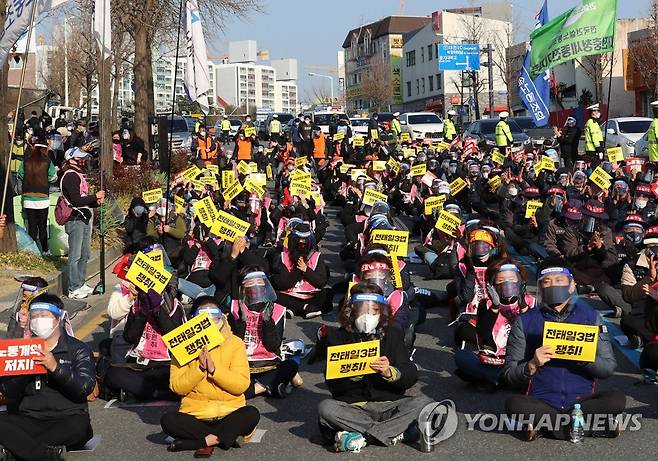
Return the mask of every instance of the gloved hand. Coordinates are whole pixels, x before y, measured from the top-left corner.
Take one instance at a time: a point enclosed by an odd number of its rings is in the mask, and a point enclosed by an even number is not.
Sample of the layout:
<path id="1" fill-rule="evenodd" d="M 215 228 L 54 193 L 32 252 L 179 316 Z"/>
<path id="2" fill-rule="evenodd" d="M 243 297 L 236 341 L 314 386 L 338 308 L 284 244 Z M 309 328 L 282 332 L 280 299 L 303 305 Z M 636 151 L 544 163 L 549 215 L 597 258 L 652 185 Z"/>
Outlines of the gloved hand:
<path id="1" fill-rule="evenodd" d="M 141 310 L 146 316 L 150 316 L 156 313 L 160 307 L 163 299 L 162 296 L 151 289 L 148 293 L 140 291 L 137 296 L 139 306 Z"/>

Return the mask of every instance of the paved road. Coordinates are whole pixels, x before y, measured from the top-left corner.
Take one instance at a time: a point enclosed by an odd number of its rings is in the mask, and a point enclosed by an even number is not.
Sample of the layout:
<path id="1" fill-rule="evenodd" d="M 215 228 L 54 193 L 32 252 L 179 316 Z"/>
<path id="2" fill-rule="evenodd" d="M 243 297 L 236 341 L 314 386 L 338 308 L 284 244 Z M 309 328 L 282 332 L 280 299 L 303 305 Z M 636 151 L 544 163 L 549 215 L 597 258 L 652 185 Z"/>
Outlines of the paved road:
<path id="1" fill-rule="evenodd" d="M 482 393 L 466 385 L 455 376 L 452 346 L 452 329 L 447 326 L 447 309 L 438 306 L 428 314 L 428 320 L 419 330 L 415 359 L 421 368 L 419 383 L 412 389 L 412 394 L 423 394 L 437 400 L 448 398 L 456 403 L 460 419 L 457 434 L 437 447 L 432 455 L 422 454 L 412 447 L 404 445 L 389 448 L 368 447 L 359 455 L 338 455 L 331 453 L 317 442 L 316 407 L 328 394 L 323 378 L 324 364 L 302 365 L 301 372 L 305 385 L 283 400 L 259 399 L 249 402 L 259 408 L 262 416 L 259 428 L 266 431 L 260 443 L 244 444 L 242 448 L 214 455 L 214 459 L 241 460 L 306 460 L 335 459 L 346 456 L 369 460 L 379 460 L 383 456 L 400 459 L 427 459 L 439 455 L 447 459 L 553 459 L 622 459 L 629 455 L 639 460 L 654 457 L 658 447 L 658 439 L 655 435 L 658 430 L 658 388 L 638 383 L 638 370 L 621 354 L 617 354 L 619 365 L 614 377 L 602 383 L 601 389 L 619 388 L 628 395 L 628 413 L 642 413 L 642 427 L 640 431 L 623 433 L 619 439 L 589 439 L 581 446 L 545 439 L 530 443 L 521 442 L 512 435 L 502 432 L 468 431 L 465 414 L 487 413 L 500 414 L 504 409 L 504 400 L 511 392 Z M 134 459 L 136 455 L 146 459 L 170 460 L 192 458 L 191 453 L 173 454 L 166 451 L 164 436 L 160 429 L 159 419 L 163 412 L 175 408 L 174 404 L 156 407 L 141 405 L 119 408 L 105 408 L 107 402 L 95 401 L 90 405 L 95 434 L 102 436 L 102 441 L 93 453 L 70 454 L 72 460 L 113 460 Z M 94 344 L 105 337 L 107 325 L 100 316 L 105 308 L 106 296 L 92 299 L 93 309 L 79 314 L 74 320 L 79 335 Z M 287 324 L 286 335 L 289 339 L 301 338 L 310 343 L 323 319 L 303 320 L 294 319 Z M 324 253 L 337 255 L 343 237 L 342 228 L 333 220 L 322 247 Z M 442 288 L 445 282 L 423 280 L 427 272 L 424 266 L 412 264 L 413 280 L 418 287 Z M 343 269 L 335 255 L 329 258 L 333 276 L 342 276 Z M 333 315 L 323 320 L 331 323 L 336 319 Z M 107 286 L 112 286 L 116 279 L 110 278 Z"/>

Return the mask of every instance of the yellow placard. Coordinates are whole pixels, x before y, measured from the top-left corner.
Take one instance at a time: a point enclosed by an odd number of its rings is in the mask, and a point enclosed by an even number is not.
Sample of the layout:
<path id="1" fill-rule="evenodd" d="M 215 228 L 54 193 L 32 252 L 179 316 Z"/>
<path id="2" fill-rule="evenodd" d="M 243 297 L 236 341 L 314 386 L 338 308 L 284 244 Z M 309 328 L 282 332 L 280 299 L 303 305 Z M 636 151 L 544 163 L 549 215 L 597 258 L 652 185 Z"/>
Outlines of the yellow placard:
<path id="1" fill-rule="evenodd" d="M 192 179 L 194 180 L 190 180 L 190 183 L 195 187 L 193 188 L 197 191 L 201 191 L 205 190 L 205 186 L 200 180 Z"/>
<path id="2" fill-rule="evenodd" d="M 299 179 L 294 179 L 291 183 L 289 189 L 291 196 L 297 196 L 306 198 L 310 198 L 311 194 L 311 190 L 310 183 Z"/>
<path id="3" fill-rule="evenodd" d="M 404 148 L 403 150 L 403 154 L 404 158 L 408 158 L 416 155 L 416 150 L 412 148 Z"/>
<path id="4" fill-rule="evenodd" d="M 457 231 L 462 222 L 461 219 L 448 212 L 444 210 L 441 210 L 439 217 L 434 227 L 452 237 L 457 237 Z"/>
<path id="5" fill-rule="evenodd" d="M 245 137 L 256 136 L 256 128 L 254 127 L 248 127 L 244 129 L 244 131 Z"/>
<path id="6" fill-rule="evenodd" d="M 250 168 L 250 174 L 253 174 L 258 173 L 258 165 L 254 162 L 249 162 L 248 164 Z"/>
<path id="7" fill-rule="evenodd" d="M 234 181 L 229 187 L 224 190 L 223 195 L 224 199 L 229 202 L 239 195 L 244 189 L 242 185 L 241 185 L 239 181 Z"/>
<path id="8" fill-rule="evenodd" d="M 537 176 L 538 176 L 542 170 L 543 168 L 543 164 L 540 162 L 538 162 L 534 164 L 532 168 L 533 168 L 536 177 Z"/>
<path id="9" fill-rule="evenodd" d="M 244 174 L 242 175 L 247 175 L 251 173 L 251 169 L 248 163 L 243 160 L 241 160 L 238 164 L 237 168 L 239 173 Z"/>
<path id="10" fill-rule="evenodd" d="M 209 351 L 220 345 L 224 342 L 224 337 L 206 312 L 198 315 L 166 334 L 162 336 L 162 340 L 177 362 L 182 366 L 197 358 L 205 346 Z"/>
<path id="11" fill-rule="evenodd" d="M 402 289 L 403 287 L 402 279 L 401 274 L 398 257 L 396 254 L 388 254 L 391 261 L 391 275 L 396 289 Z"/>
<path id="12" fill-rule="evenodd" d="M 193 165 L 193 166 L 189 168 L 182 173 L 182 177 L 188 181 L 188 182 L 196 178 L 201 172 L 201 170 L 195 165 Z"/>
<path id="13" fill-rule="evenodd" d="M 375 230 L 371 233 L 370 242 L 385 245 L 389 253 L 395 254 L 403 257 L 407 257 L 408 251 L 409 231 L 384 230 Z"/>
<path id="14" fill-rule="evenodd" d="M 352 181 L 356 181 L 357 180 L 359 176 L 367 176 L 367 172 L 366 169 L 360 168 L 352 168 L 350 172 L 351 177 Z"/>
<path id="15" fill-rule="evenodd" d="M 620 147 L 616 147 L 612 148 L 608 148 L 607 151 L 608 160 L 611 162 L 621 162 L 625 160 L 625 159 L 622 148 Z"/>
<path id="16" fill-rule="evenodd" d="M 442 208 L 447 198 L 444 194 L 434 197 L 429 197 L 425 200 L 424 205 L 424 215 L 431 215 L 436 208 Z"/>
<path id="17" fill-rule="evenodd" d="M 266 167 L 266 176 L 268 180 L 273 180 L 274 178 L 274 177 L 271 165 L 268 164 Z"/>
<path id="18" fill-rule="evenodd" d="M 142 192 L 142 197 L 145 203 L 147 204 L 151 204 L 155 203 L 163 197 L 163 192 L 162 188 L 156 188 L 158 189 L 154 189 Z"/>
<path id="19" fill-rule="evenodd" d="M 267 178 L 265 173 L 252 173 L 247 177 L 250 179 L 256 184 L 263 187 L 266 185 Z"/>
<path id="20" fill-rule="evenodd" d="M 535 216 L 537 210 L 543 206 L 543 203 L 539 201 L 530 200 L 526 203 L 525 218 L 527 219 Z"/>
<path id="21" fill-rule="evenodd" d="M 449 150 L 450 148 L 450 144 L 446 142 L 440 142 L 442 143 L 438 143 L 435 148 L 437 152 L 441 153 L 446 150 Z"/>
<path id="22" fill-rule="evenodd" d="M 400 141 L 403 142 L 408 142 L 411 140 L 410 135 L 411 134 L 407 132 L 403 132 L 401 133 L 400 134 Z"/>
<path id="23" fill-rule="evenodd" d="M 389 169 L 397 173 L 398 172 L 400 167 L 398 162 L 394 159 L 391 157 L 390 156 L 386 164 Z"/>
<path id="24" fill-rule="evenodd" d="M 365 144 L 365 140 L 363 137 L 357 136 L 353 138 L 352 143 L 354 147 L 363 147 Z"/>
<path id="25" fill-rule="evenodd" d="M 427 171 L 427 167 L 426 163 L 420 163 L 422 164 L 417 164 L 412 166 L 411 169 L 410 174 L 412 177 L 419 176 L 423 176 Z"/>
<path id="26" fill-rule="evenodd" d="M 295 180 L 304 182 L 309 184 L 310 187 L 311 180 L 311 176 L 310 172 L 306 172 L 302 170 L 296 169 L 297 170 L 293 170 L 290 176 L 293 181 Z"/>
<path id="27" fill-rule="evenodd" d="M 499 165 L 503 165 L 505 160 L 505 156 L 499 151 L 498 150 L 494 150 L 492 154 L 492 162 L 493 162 Z"/>
<path id="28" fill-rule="evenodd" d="M 146 254 L 147 257 L 155 263 L 161 267 L 164 268 L 164 259 L 163 250 L 161 249 L 155 249 L 157 250 L 153 250 Z"/>
<path id="29" fill-rule="evenodd" d="M 375 340 L 371 341 L 355 343 L 327 347 L 327 354 L 326 379 L 335 379 L 377 373 L 369 366 L 372 362 L 379 358 L 380 352 L 380 340 Z"/>
<path id="30" fill-rule="evenodd" d="M 146 293 L 152 290 L 159 294 L 162 293 L 172 277 L 171 273 L 165 270 L 162 266 L 155 262 L 142 252 L 138 252 L 130 266 L 126 276 L 126 280 L 130 281 L 139 289 Z"/>
<path id="31" fill-rule="evenodd" d="M 208 165 L 206 168 L 210 173 L 215 175 L 219 174 L 219 169 L 218 165 Z"/>
<path id="32" fill-rule="evenodd" d="M 377 160 L 372 162 L 372 167 L 373 171 L 385 171 L 386 169 L 386 161 L 381 160 Z"/>
<path id="33" fill-rule="evenodd" d="M 244 186 L 244 189 L 251 193 L 255 194 L 260 198 L 261 198 L 265 195 L 265 191 L 261 185 L 257 184 L 253 178 L 249 177 L 245 182 Z"/>
<path id="34" fill-rule="evenodd" d="M 386 202 L 388 201 L 388 197 L 386 194 L 379 192 L 372 188 L 367 188 L 364 192 L 362 200 L 362 203 L 367 206 L 372 206 L 375 202 L 379 201 Z"/>
<path id="35" fill-rule="evenodd" d="M 222 173 L 222 188 L 225 190 L 230 187 L 233 183 L 237 181 L 237 179 L 233 170 L 223 170 Z"/>
<path id="36" fill-rule="evenodd" d="M 373 139 L 379 139 L 378 130 L 376 129 L 371 129 L 370 132 L 370 138 Z"/>
<path id="37" fill-rule="evenodd" d="M 180 214 L 184 214 L 186 204 L 185 200 L 181 197 L 176 195 L 174 198 L 175 209 L 176 213 Z"/>
<path id="38" fill-rule="evenodd" d="M 297 157 L 299 158 L 295 158 L 295 168 L 300 168 L 308 163 L 308 158 L 306 157 Z"/>
<path id="39" fill-rule="evenodd" d="M 344 138 L 345 137 L 345 133 L 343 132 L 339 132 L 335 134 L 334 134 L 332 139 L 333 139 L 334 142 L 342 141 Z"/>
<path id="40" fill-rule="evenodd" d="M 250 227 L 249 223 L 238 218 L 222 210 L 219 210 L 217 217 L 210 229 L 211 233 L 230 242 L 232 242 L 238 237 L 244 236 Z"/>
<path id="41" fill-rule="evenodd" d="M 205 225 L 210 227 L 216 219 L 218 212 L 210 196 L 207 196 L 195 203 L 194 207 L 195 211 L 195 216 Z"/>
<path id="42" fill-rule="evenodd" d="M 541 156 L 541 161 L 542 169 L 550 171 L 555 172 L 556 170 L 555 164 L 551 158 L 546 156 Z"/>
<path id="43" fill-rule="evenodd" d="M 204 176 L 199 179 L 202 184 L 206 185 L 211 186 L 216 189 L 220 188 L 217 180 L 216 177 L 212 176 Z"/>
<path id="44" fill-rule="evenodd" d="M 449 187 L 450 187 L 452 197 L 453 196 L 455 196 L 464 189 L 467 185 L 466 181 L 460 177 L 458 177 L 450 183 Z"/>
<path id="45" fill-rule="evenodd" d="M 543 340 L 542 344 L 552 346 L 553 360 L 558 359 L 591 362 L 595 361 L 597 348 L 599 327 L 596 325 L 588 325 L 554 322 L 544 321 Z"/>
<path id="46" fill-rule="evenodd" d="M 489 178 L 487 182 L 488 184 L 493 190 L 497 190 L 501 184 L 501 179 L 497 174 L 496 176 Z"/>
<path id="47" fill-rule="evenodd" d="M 597 185 L 600 189 L 605 190 L 609 189 L 611 185 L 611 181 L 612 177 L 605 172 L 599 165 L 592 173 L 589 178 L 593 183 Z"/>

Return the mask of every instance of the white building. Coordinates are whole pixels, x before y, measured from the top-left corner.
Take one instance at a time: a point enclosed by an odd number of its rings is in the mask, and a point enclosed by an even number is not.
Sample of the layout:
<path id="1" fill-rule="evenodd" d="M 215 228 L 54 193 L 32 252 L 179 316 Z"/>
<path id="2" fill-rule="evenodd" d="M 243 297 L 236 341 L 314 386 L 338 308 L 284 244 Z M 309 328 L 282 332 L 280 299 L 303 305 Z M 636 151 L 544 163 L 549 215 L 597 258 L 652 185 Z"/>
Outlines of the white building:
<path id="1" fill-rule="evenodd" d="M 433 13 L 431 22 L 420 29 L 406 33 L 404 37 L 402 77 L 402 88 L 403 106 L 405 111 L 423 111 L 428 110 L 444 113 L 453 107 L 461 104 L 463 91 L 464 101 L 468 101 L 471 94 L 468 78 L 465 82 L 466 86 L 462 90 L 462 71 L 440 71 L 438 64 L 438 44 L 480 43 L 482 49 L 489 43 L 507 43 L 513 32 L 511 22 L 467 14 L 459 14 L 446 11 Z M 493 88 L 495 97 L 494 106 L 505 105 L 507 88 L 499 70 L 494 66 Z M 489 86 L 487 83 L 480 91 L 478 100 L 481 114 L 485 114 L 488 108 Z M 481 66 L 478 77 L 480 81 L 488 81 L 488 68 Z M 484 52 L 481 56 L 481 62 L 487 61 Z"/>

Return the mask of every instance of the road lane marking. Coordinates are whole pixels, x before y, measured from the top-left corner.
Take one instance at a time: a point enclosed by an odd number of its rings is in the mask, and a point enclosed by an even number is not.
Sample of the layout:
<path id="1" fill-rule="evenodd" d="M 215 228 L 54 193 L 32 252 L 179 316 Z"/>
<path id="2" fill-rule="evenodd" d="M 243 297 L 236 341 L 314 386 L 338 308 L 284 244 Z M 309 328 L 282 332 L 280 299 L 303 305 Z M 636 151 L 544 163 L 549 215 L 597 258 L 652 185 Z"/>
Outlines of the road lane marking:
<path id="1" fill-rule="evenodd" d="M 95 317 L 90 320 L 79 328 L 75 336 L 80 340 L 84 340 L 97 328 L 101 326 L 104 321 L 108 319 L 108 316 L 106 312 L 101 312 Z"/>

